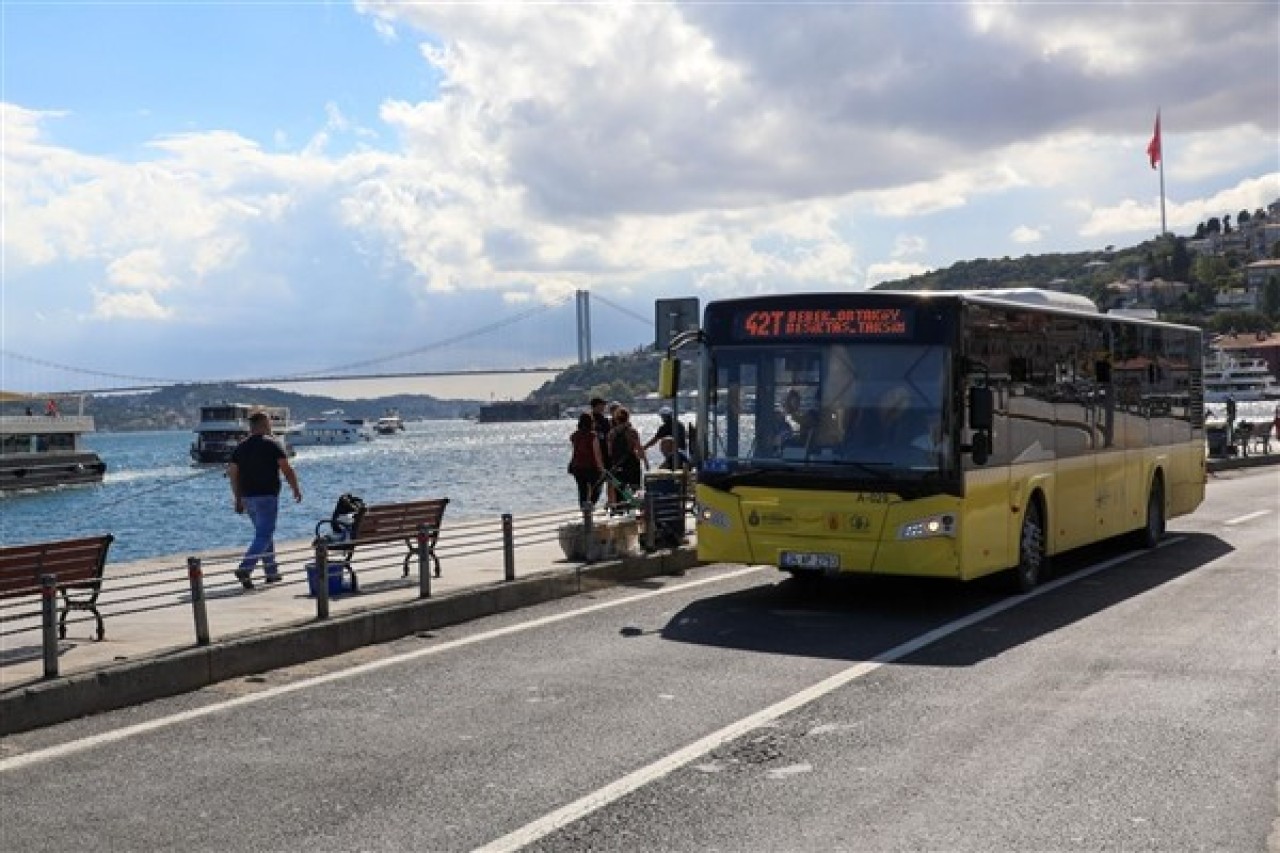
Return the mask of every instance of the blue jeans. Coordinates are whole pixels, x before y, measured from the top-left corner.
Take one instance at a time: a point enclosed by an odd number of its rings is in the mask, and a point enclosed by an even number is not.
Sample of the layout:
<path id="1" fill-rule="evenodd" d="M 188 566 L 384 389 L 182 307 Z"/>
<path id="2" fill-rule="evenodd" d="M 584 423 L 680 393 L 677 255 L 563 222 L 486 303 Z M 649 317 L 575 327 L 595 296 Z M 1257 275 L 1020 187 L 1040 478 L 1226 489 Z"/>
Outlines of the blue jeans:
<path id="1" fill-rule="evenodd" d="M 240 564 L 241 571 L 252 571 L 258 559 L 262 559 L 265 573 L 270 577 L 278 572 L 273 539 L 278 513 L 278 496 L 274 495 L 243 496 L 242 501 L 246 513 L 254 526 L 254 537 Z"/>

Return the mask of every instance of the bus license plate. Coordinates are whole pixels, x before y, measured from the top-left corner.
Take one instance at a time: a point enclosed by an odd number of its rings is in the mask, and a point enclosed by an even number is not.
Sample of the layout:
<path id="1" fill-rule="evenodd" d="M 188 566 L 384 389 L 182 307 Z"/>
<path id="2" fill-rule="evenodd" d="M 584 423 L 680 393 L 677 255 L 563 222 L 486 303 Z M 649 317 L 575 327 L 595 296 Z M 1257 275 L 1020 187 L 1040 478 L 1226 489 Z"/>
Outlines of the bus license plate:
<path id="1" fill-rule="evenodd" d="M 840 565 L 839 555 L 834 553 L 782 551 L 780 557 L 780 567 L 784 569 L 808 569 L 831 570 L 838 569 Z"/>

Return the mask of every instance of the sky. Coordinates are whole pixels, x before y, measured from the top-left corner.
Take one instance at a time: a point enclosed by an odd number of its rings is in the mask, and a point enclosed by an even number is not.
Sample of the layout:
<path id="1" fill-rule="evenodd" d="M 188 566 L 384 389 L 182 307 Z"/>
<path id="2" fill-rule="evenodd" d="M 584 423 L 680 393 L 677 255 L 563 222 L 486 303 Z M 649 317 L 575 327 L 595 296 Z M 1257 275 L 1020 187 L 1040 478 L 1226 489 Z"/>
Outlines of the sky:
<path id="1" fill-rule="evenodd" d="M 1160 175 L 1146 155 L 1160 110 L 1168 230 L 1189 236 L 1200 221 L 1266 206 L 1280 196 L 1280 3 L 1264 2 L 591 2 L 4 2 L 0 7 L 0 273 L 0 386 L 14 390 L 117 387 L 152 380 L 196 381 L 329 374 L 347 366 L 373 373 L 558 366 L 577 360 L 575 291 L 590 291 L 593 355 L 652 345 L 654 300 L 860 289 L 965 260 L 1128 246 L 1160 233 Z M 472 377 L 379 383 L 376 393 L 406 391 L 486 399 L 520 396 L 546 377 Z"/>

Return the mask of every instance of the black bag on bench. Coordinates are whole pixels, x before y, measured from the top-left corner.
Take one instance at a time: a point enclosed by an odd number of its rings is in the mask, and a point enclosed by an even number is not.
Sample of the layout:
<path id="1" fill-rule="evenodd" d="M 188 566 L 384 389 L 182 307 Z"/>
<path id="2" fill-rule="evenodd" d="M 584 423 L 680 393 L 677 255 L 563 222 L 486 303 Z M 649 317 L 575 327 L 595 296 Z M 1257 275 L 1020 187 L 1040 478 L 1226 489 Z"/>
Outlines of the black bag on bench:
<path id="1" fill-rule="evenodd" d="M 359 523 L 366 511 L 366 504 L 361 498 L 345 492 L 338 498 L 330 519 L 319 522 L 316 527 L 315 534 L 318 538 L 323 535 L 331 549 L 339 553 L 342 559 L 349 559 L 354 546 L 348 545 L 344 548 L 342 543 L 349 543 L 355 538 Z M 322 529 L 328 527 L 328 534 L 322 534 Z"/>

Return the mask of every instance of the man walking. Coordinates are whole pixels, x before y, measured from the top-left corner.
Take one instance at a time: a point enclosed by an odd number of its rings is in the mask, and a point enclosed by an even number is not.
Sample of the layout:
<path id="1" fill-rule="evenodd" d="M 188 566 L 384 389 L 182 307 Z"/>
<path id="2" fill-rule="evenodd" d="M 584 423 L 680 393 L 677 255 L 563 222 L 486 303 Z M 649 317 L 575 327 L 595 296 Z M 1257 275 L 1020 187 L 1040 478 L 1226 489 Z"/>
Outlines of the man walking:
<path id="1" fill-rule="evenodd" d="M 228 472 L 236 513 L 248 515 L 254 526 L 254 536 L 235 574 L 245 589 L 253 589 L 252 572 L 257 560 L 262 559 L 266 584 L 275 583 L 281 579 L 276 558 L 273 538 L 277 520 L 281 473 L 289 484 L 296 502 L 303 501 L 296 474 L 283 448 L 271 435 L 271 420 L 265 412 L 254 412 L 249 419 L 251 434 L 236 447 L 232 454 Z"/>

